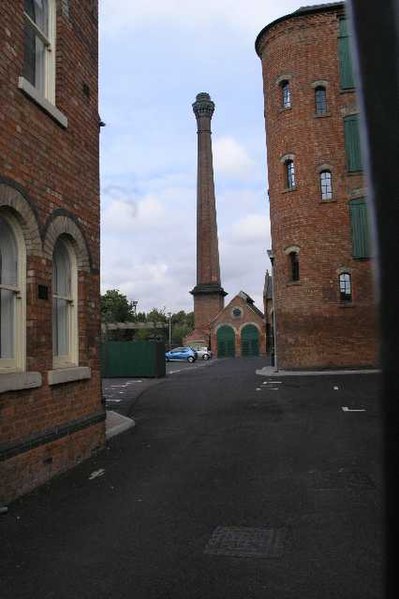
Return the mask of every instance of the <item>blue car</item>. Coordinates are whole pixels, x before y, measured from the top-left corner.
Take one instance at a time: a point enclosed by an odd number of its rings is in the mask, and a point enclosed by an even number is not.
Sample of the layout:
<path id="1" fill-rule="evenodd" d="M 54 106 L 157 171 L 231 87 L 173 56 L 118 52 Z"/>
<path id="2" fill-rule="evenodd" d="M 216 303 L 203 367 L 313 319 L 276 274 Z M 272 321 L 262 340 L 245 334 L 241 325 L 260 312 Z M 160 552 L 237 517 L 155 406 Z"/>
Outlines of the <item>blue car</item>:
<path id="1" fill-rule="evenodd" d="M 196 352 L 190 347 L 179 347 L 166 352 L 165 355 L 166 361 L 187 361 L 191 363 L 195 361 L 197 357 Z"/>

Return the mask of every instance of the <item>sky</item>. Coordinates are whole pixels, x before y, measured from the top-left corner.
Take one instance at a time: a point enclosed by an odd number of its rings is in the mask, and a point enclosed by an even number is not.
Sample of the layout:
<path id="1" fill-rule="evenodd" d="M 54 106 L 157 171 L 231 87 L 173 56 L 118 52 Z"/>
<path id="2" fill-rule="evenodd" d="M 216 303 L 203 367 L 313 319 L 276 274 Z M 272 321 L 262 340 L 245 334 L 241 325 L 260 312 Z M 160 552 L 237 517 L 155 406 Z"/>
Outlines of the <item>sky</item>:
<path id="1" fill-rule="evenodd" d="M 100 151 L 101 194 L 101 291 L 117 289 L 131 300 L 138 300 L 137 311 L 148 312 L 154 307 L 172 312 L 193 310 L 193 298 L 189 292 L 196 284 L 196 209 L 197 145 L 196 122 L 191 106 L 199 92 L 208 92 L 215 103 L 215 112 L 212 119 L 212 135 L 219 248 L 222 286 L 227 293 L 226 303 L 242 290 L 252 297 L 259 308 L 263 309 L 262 294 L 266 269 L 271 269 L 267 251 L 271 246 L 270 240 L 265 128 L 263 113 L 263 87 L 260 61 L 254 49 L 256 35 L 270 22 L 305 5 L 327 3 L 322 0 L 314 2 L 303 0 L 172 0 L 100 0 L 100 115 L 106 126 L 101 128 Z"/>

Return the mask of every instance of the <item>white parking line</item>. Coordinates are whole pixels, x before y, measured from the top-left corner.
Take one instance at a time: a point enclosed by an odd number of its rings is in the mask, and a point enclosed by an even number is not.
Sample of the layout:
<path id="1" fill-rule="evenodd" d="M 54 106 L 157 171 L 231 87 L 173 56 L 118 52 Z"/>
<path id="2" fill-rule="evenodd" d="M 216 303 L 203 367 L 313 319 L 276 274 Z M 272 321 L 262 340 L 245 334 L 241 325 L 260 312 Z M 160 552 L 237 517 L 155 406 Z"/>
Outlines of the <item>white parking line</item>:
<path id="1" fill-rule="evenodd" d="M 347 412 L 364 412 L 367 410 L 363 409 L 352 409 L 348 407 L 342 407 L 342 411 Z"/>

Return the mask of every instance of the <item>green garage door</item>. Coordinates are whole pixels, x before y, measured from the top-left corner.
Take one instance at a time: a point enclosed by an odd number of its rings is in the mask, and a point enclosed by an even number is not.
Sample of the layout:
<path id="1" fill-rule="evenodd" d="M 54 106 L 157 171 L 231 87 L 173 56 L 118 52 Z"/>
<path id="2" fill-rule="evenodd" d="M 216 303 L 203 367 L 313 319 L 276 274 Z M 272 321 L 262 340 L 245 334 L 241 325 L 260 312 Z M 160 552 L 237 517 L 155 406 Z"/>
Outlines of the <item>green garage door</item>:
<path id="1" fill-rule="evenodd" d="M 217 353 L 218 357 L 235 357 L 235 333 L 233 328 L 229 326 L 224 325 L 219 328 L 217 332 Z"/>
<path id="2" fill-rule="evenodd" d="M 241 356 L 259 356 L 259 332 L 257 328 L 253 325 L 250 324 L 243 327 L 241 334 Z"/>

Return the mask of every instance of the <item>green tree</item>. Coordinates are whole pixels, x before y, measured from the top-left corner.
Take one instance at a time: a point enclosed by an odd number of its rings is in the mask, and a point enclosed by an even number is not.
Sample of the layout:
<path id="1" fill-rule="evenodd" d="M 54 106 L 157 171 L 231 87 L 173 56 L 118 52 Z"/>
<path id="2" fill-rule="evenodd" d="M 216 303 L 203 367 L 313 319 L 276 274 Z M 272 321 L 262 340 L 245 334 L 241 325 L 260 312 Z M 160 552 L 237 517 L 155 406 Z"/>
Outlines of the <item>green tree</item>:
<path id="1" fill-rule="evenodd" d="M 135 321 L 135 311 L 133 302 L 128 300 L 127 297 L 116 289 L 107 290 L 105 294 L 101 296 L 101 318 L 104 323 L 127 322 Z"/>

